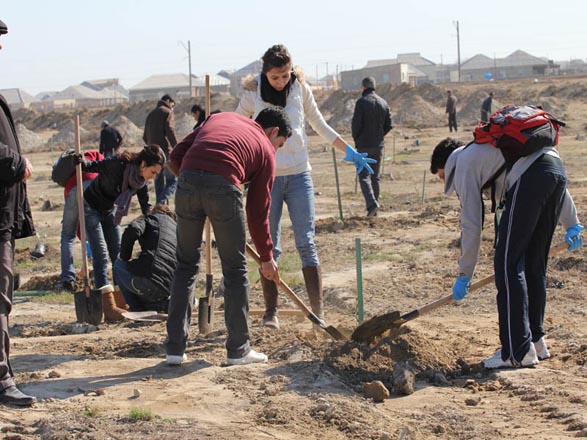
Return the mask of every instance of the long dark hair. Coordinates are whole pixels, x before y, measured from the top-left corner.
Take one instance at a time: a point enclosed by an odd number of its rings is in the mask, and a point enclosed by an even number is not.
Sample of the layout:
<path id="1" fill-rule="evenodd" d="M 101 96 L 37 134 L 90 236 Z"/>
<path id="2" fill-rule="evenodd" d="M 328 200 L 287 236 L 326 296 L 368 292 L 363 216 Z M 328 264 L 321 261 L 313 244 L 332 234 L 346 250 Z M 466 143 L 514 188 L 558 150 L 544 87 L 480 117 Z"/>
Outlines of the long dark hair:
<path id="1" fill-rule="evenodd" d="M 124 161 L 130 163 L 137 165 L 140 165 L 144 161 L 146 167 L 157 165 L 164 167 L 166 162 L 166 158 L 162 149 L 158 145 L 150 144 L 145 146 L 139 153 L 126 150 L 118 154 L 118 157 Z"/>
<path id="2" fill-rule="evenodd" d="M 289 64 L 292 65 L 292 58 L 287 48 L 284 45 L 278 44 L 268 48 L 262 58 L 263 64 L 261 78 L 260 90 L 263 101 L 281 107 L 285 107 L 290 88 L 296 78 L 296 77 L 292 70 L 290 80 L 283 90 L 278 91 L 272 87 L 266 75 L 268 71 L 274 68 L 281 68 Z"/>

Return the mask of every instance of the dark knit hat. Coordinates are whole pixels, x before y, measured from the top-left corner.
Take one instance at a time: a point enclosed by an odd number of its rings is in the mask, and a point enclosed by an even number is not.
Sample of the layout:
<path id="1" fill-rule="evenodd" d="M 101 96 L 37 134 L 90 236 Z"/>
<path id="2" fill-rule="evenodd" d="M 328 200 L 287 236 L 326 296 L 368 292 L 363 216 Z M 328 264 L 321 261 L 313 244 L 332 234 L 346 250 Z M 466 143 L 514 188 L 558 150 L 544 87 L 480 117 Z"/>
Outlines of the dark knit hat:
<path id="1" fill-rule="evenodd" d="M 3 21 L 0 20 L 0 35 L 9 33 L 8 32 L 8 29 L 6 25 Z"/>

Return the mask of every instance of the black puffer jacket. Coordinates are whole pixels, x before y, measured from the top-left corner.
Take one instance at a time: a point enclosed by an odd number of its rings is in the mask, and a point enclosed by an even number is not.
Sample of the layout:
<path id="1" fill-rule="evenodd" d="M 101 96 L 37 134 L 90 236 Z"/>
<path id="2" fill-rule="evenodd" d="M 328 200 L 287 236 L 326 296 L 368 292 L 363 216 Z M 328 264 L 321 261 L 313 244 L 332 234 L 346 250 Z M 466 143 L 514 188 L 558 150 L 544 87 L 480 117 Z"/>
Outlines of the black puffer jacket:
<path id="1" fill-rule="evenodd" d="M 384 144 L 384 137 L 392 128 L 392 121 L 389 107 L 385 100 L 376 94 L 373 89 L 366 89 L 363 93 L 362 97 L 356 103 L 352 121 L 352 136 L 355 142 L 356 149 L 361 152 L 375 153 L 381 150 Z"/>
<path id="2" fill-rule="evenodd" d="M 121 244 L 120 258 L 128 261 L 132 256 L 134 243 L 138 240 L 141 248 L 138 258 L 131 260 L 128 265 L 130 272 L 135 275 L 148 278 L 164 290 L 170 290 L 173 277 L 177 263 L 176 254 L 177 241 L 176 234 L 176 222 L 168 215 L 157 213 L 141 217 L 130 224 L 123 233 Z"/>
<path id="3" fill-rule="evenodd" d="M 100 212 L 107 213 L 113 209 L 115 201 L 122 192 L 122 186 L 125 168 L 128 162 L 117 157 L 112 157 L 107 159 L 96 161 L 82 161 L 82 171 L 100 173 L 96 177 L 84 192 L 84 197 L 87 203 L 94 209 Z M 147 214 L 150 210 L 148 187 L 146 185 L 138 190 L 136 194 L 140 204 L 142 213 Z"/>
<path id="4" fill-rule="evenodd" d="M 29 237 L 36 234 L 27 195 L 26 183 L 23 179 L 26 167 L 25 159 L 22 157 L 13 119 L 7 103 L 2 95 L 0 95 L 0 239 L 7 240 Z"/>

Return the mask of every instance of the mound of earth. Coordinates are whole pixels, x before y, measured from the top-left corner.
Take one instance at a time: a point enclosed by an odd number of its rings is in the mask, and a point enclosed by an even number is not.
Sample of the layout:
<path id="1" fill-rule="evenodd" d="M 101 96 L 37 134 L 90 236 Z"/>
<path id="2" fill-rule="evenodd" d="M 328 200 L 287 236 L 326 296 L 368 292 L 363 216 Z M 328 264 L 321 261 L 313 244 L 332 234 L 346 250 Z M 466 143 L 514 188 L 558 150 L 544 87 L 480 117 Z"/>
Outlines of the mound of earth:
<path id="1" fill-rule="evenodd" d="M 39 149 L 45 145 L 43 138 L 33 131 L 27 129 L 27 127 L 23 124 L 17 124 L 16 129 L 19 141 L 21 146 L 24 153 L 35 151 Z"/>

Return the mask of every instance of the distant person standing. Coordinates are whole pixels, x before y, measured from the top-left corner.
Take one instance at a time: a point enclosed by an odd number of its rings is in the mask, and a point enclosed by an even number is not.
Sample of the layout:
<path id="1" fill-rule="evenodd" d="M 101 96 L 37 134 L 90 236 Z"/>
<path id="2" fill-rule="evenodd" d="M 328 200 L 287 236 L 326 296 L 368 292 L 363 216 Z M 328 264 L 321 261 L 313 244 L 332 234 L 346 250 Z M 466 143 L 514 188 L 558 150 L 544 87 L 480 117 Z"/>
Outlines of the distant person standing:
<path id="1" fill-rule="evenodd" d="M 454 127 L 454 131 L 457 132 L 456 108 L 457 102 L 457 97 L 453 94 L 451 90 L 448 90 L 447 93 L 446 113 L 448 114 L 448 121 L 449 131 L 452 132 Z"/>
<path id="2" fill-rule="evenodd" d="M 173 148 L 177 143 L 173 110 L 175 102 L 170 95 L 166 94 L 159 100 L 155 109 L 149 113 L 146 120 L 143 138 L 144 142 L 148 145 L 152 144 L 159 145 L 165 154 L 166 159 L 168 162 L 170 153 Z M 167 204 L 177 187 L 177 179 L 166 167 L 155 179 L 156 204 Z"/>
<path id="3" fill-rule="evenodd" d="M 99 152 L 106 158 L 114 156 L 119 150 L 123 140 L 123 138 L 119 131 L 114 127 L 111 126 L 107 120 L 102 122 L 101 128 Z"/>
<path id="4" fill-rule="evenodd" d="M 368 170 L 364 169 L 359 173 L 360 185 L 366 203 L 367 217 L 376 216 L 379 205 L 378 201 L 380 189 L 380 168 L 385 135 L 392 129 L 392 120 L 390 110 L 386 101 L 375 93 L 376 83 L 374 77 L 367 77 L 362 80 L 362 96 L 356 103 L 352 121 L 352 135 L 357 151 L 368 154 L 369 158 L 376 160 L 371 166 L 374 174 L 370 174 Z"/>
<path id="5" fill-rule="evenodd" d="M 492 100 L 494 96 L 494 92 L 490 92 L 488 96 L 483 100 L 481 107 L 481 122 L 484 123 L 488 123 L 489 121 L 490 116 L 492 113 Z"/>
<path id="6" fill-rule="evenodd" d="M 33 168 L 29 160 L 21 155 L 20 147 L 13 119 L 6 100 L 0 94 L 0 172 L 2 177 L 0 183 L 0 334 L 0 403 L 21 406 L 31 406 L 36 402 L 36 398 L 23 393 L 16 387 L 13 372 L 9 361 L 10 347 L 9 322 L 8 318 L 11 311 L 14 286 L 14 279 L 13 266 L 15 246 L 15 239 L 23 238 L 35 235 L 30 207 L 27 199 L 26 180 L 32 176 Z M 0 19 L 0 36 L 8 33 L 7 27 Z"/>

